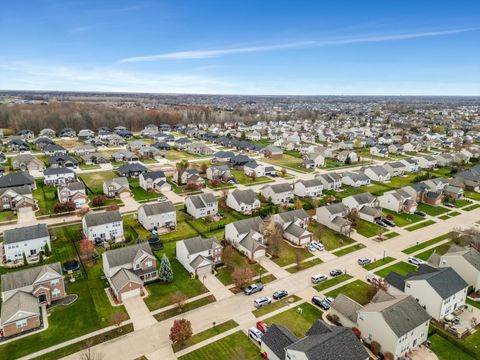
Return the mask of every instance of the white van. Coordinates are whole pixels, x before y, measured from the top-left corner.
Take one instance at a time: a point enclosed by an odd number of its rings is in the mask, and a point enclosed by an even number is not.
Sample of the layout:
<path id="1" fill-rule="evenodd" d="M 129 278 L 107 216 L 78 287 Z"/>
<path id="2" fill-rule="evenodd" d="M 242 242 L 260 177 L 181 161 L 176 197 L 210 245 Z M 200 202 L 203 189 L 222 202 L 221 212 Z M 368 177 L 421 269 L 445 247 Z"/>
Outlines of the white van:
<path id="1" fill-rule="evenodd" d="M 248 336 L 253 340 L 259 344 L 257 345 L 261 345 L 261 339 L 264 334 L 258 329 L 256 327 L 252 327 L 248 329 Z"/>
<path id="2" fill-rule="evenodd" d="M 311 277 L 311 282 L 314 284 L 321 283 L 319 282 L 325 281 L 327 280 L 327 276 L 323 274 L 316 274 Z"/>
<path id="3" fill-rule="evenodd" d="M 270 297 L 262 297 L 254 300 L 254 305 L 257 309 L 269 304 L 273 301 L 272 300 Z"/>

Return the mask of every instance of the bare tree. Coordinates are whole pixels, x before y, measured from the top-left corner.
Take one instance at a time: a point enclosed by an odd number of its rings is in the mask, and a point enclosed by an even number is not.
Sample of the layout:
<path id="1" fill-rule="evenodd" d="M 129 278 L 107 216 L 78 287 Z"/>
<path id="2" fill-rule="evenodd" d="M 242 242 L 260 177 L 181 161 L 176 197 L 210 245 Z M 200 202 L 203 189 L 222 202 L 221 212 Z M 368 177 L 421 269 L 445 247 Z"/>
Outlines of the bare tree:
<path id="1" fill-rule="evenodd" d="M 119 332 L 121 332 L 121 328 L 120 327 L 123 322 L 127 320 L 128 317 L 127 316 L 124 312 L 116 311 L 118 312 L 114 312 L 111 316 L 109 322 L 111 326 L 115 326 Z"/>
<path id="2" fill-rule="evenodd" d="M 268 244 L 267 250 L 269 254 L 275 257 L 279 256 L 281 249 L 282 244 L 283 246 L 283 227 L 278 223 L 271 221 L 266 228 L 264 234 Z"/>
<path id="3" fill-rule="evenodd" d="M 87 339 L 84 346 L 82 351 L 80 352 L 79 357 L 80 360 L 101 360 L 101 358 L 97 352 L 93 349 L 94 343 L 92 339 Z"/>
<path id="4" fill-rule="evenodd" d="M 300 269 L 301 266 L 303 261 L 303 255 L 300 250 L 297 249 L 295 252 L 295 262 L 298 269 Z"/>
<path id="5" fill-rule="evenodd" d="M 186 295 L 180 291 L 176 291 L 175 293 L 170 296 L 170 300 L 172 304 L 174 304 L 177 309 L 177 310 L 179 313 L 183 311 L 183 309 L 187 303 L 187 299 L 188 299 Z"/>

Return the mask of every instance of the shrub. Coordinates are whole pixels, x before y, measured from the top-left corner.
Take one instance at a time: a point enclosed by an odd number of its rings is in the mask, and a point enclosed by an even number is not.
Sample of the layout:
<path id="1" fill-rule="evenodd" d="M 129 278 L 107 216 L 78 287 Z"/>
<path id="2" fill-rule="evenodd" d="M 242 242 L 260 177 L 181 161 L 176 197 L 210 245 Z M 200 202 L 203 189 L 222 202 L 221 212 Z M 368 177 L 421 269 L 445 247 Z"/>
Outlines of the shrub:
<path id="1" fill-rule="evenodd" d="M 99 196 L 95 196 L 92 200 L 92 205 L 96 207 L 102 206 L 105 205 L 107 199 L 105 195 L 97 195 Z"/>

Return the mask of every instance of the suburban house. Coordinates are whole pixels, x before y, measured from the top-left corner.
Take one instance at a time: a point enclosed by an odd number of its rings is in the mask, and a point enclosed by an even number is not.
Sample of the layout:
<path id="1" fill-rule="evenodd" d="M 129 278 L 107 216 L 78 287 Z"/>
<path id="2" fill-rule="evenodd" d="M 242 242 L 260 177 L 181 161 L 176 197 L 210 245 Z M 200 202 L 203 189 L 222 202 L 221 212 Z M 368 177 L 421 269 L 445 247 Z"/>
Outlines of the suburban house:
<path id="1" fill-rule="evenodd" d="M 249 218 L 230 223 L 225 226 L 225 240 L 231 244 L 238 250 L 249 258 L 253 260 L 265 255 L 266 251 L 266 242 L 263 236 L 264 226 L 262 219 L 258 217 Z"/>
<path id="2" fill-rule="evenodd" d="M 303 209 L 297 209 L 289 211 L 272 215 L 272 221 L 281 225 L 283 229 L 283 237 L 295 245 L 300 246 L 305 245 L 313 240 L 313 234 L 308 230 L 308 226 L 310 222 L 310 217 L 307 212 Z"/>
<path id="3" fill-rule="evenodd" d="M 331 173 L 317 175 L 314 177 L 320 179 L 324 187 L 324 190 L 332 190 L 337 191 L 341 188 L 342 184 L 342 177 L 339 173 L 329 172 Z"/>
<path id="4" fill-rule="evenodd" d="M 441 204 L 443 197 L 442 191 L 434 191 L 430 190 L 426 184 L 422 183 L 413 183 L 400 189 L 402 190 L 410 195 L 414 201 L 418 203 L 422 202 L 431 205 L 437 205 Z"/>
<path id="5" fill-rule="evenodd" d="M 23 186 L 28 186 L 33 191 L 36 187 L 35 178 L 26 172 L 20 172 L 11 172 L 4 175 L 0 177 L 0 188 L 7 188 Z"/>
<path id="6" fill-rule="evenodd" d="M 139 161 L 139 156 L 134 153 L 128 150 L 124 149 L 125 150 L 120 150 L 116 152 L 111 155 L 113 161 L 118 162 L 128 162 Z"/>
<path id="7" fill-rule="evenodd" d="M 214 153 L 212 159 L 212 163 L 217 165 L 228 164 L 230 163 L 230 159 L 236 155 L 233 152 L 229 151 L 221 151 Z"/>
<path id="8" fill-rule="evenodd" d="M 171 230 L 176 228 L 177 221 L 176 218 L 176 210 L 171 201 L 166 201 L 164 202 L 159 202 L 151 204 L 146 204 L 140 205 L 137 211 L 137 218 L 139 223 L 147 230 L 157 229 L 165 227 Z"/>
<path id="9" fill-rule="evenodd" d="M 60 203 L 73 202 L 77 209 L 84 205 L 89 203 L 89 199 L 87 195 L 85 187 L 83 183 L 79 181 L 75 181 L 77 182 L 72 182 L 57 188 L 57 196 Z"/>
<path id="10" fill-rule="evenodd" d="M 382 166 L 389 172 L 391 178 L 392 177 L 397 176 L 402 176 L 406 173 L 409 172 L 409 167 L 408 169 L 407 165 L 400 161 L 397 161 L 393 162 L 386 163 Z"/>
<path id="11" fill-rule="evenodd" d="M 131 196 L 131 193 L 129 185 L 128 179 L 124 177 L 118 177 L 110 180 L 106 180 L 103 184 L 103 192 L 106 196 L 111 197 L 118 197 L 122 198 Z"/>
<path id="12" fill-rule="evenodd" d="M 51 249 L 50 237 L 46 223 L 5 230 L 3 234 L 4 239 L 3 244 L 3 250 L 4 260 L 7 262 L 13 262 L 22 260 L 24 253 L 28 260 L 28 258 L 36 259 L 40 253 L 44 252 L 47 246 Z"/>
<path id="13" fill-rule="evenodd" d="M 116 299 L 121 302 L 129 298 L 142 295 L 144 283 L 158 279 L 157 262 L 156 258 L 153 254 L 148 243 L 144 242 L 142 243 L 107 251 L 102 254 L 103 266 L 103 271 L 105 276 Z"/>
<path id="14" fill-rule="evenodd" d="M 13 170 L 30 171 L 40 171 L 45 169 L 45 165 L 43 161 L 42 161 L 37 157 L 33 155 L 29 154 L 19 154 L 11 159 L 11 165 Z"/>
<path id="15" fill-rule="evenodd" d="M 307 197 L 318 197 L 322 196 L 323 185 L 320 179 L 316 178 L 306 180 L 299 180 L 294 183 L 294 195 L 304 198 Z"/>
<path id="16" fill-rule="evenodd" d="M 455 160 L 454 156 L 448 153 L 441 153 L 436 156 L 437 164 L 437 165 L 442 166 L 447 166 L 452 165 L 455 161 Z"/>
<path id="17" fill-rule="evenodd" d="M 358 162 L 359 158 L 357 154 L 353 151 L 349 150 L 344 150 L 336 153 L 335 156 L 336 160 L 342 163 L 348 163 L 353 164 Z"/>
<path id="18" fill-rule="evenodd" d="M 401 162 L 406 166 L 407 172 L 417 172 L 419 169 L 418 161 L 412 158 L 406 158 L 399 161 Z"/>
<path id="19" fill-rule="evenodd" d="M 211 193 L 205 193 L 203 194 L 188 196 L 185 198 L 185 202 L 186 212 L 191 215 L 196 219 L 202 218 L 215 215 L 218 213 L 218 202 L 215 196 Z"/>
<path id="20" fill-rule="evenodd" d="M 194 274 L 195 276 L 200 278 L 208 274 L 211 274 L 215 266 L 216 265 L 222 263 L 222 255 L 223 247 L 215 237 L 211 238 L 203 238 L 199 236 L 193 238 L 182 240 L 176 242 L 176 258 L 190 274 Z"/>
<path id="21" fill-rule="evenodd" d="M 379 343 L 383 353 L 389 352 L 393 354 L 395 359 L 403 358 L 403 356 L 413 348 L 417 348 L 427 340 L 430 317 L 420 304 L 411 296 L 405 295 L 391 295 L 380 289 L 377 293 L 367 305 L 363 306 L 348 297 L 344 295 L 337 296 L 331 306 L 331 314 L 339 317 L 341 323 L 350 327 L 356 327 L 360 330 L 363 340 L 368 343 L 375 341 Z"/>
<path id="22" fill-rule="evenodd" d="M 209 167 L 206 171 L 207 179 L 212 180 L 219 180 L 225 183 L 235 178 L 234 177 L 231 173 L 228 165 L 216 165 L 218 166 L 213 166 Z"/>
<path id="23" fill-rule="evenodd" d="M 149 171 L 142 173 L 139 177 L 139 183 L 140 187 L 147 191 L 169 191 L 171 188 L 170 184 L 167 183 L 165 173 L 162 171 Z"/>
<path id="24" fill-rule="evenodd" d="M 313 169 L 323 167 L 325 164 L 325 157 L 323 154 L 319 153 L 306 153 L 303 157 L 301 164 L 304 167 L 308 169 Z"/>
<path id="25" fill-rule="evenodd" d="M 49 168 L 44 170 L 43 175 L 44 173 L 44 181 L 43 179 L 45 185 L 50 185 L 59 186 L 70 183 L 76 181 L 76 176 L 75 172 L 71 169 L 67 168 Z"/>
<path id="26" fill-rule="evenodd" d="M 104 154 L 97 152 L 93 152 L 95 153 L 89 153 L 81 156 L 82 162 L 86 165 L 102 164 L 106 164 L 110 162 L 108 156 Z"/>
<path id="27" fill-rule="evenodd" d="M 399 213 L 414 213 L 417 208 L 417 202 L 413 199 L 411 195 L 402 189 L 398 189 L 385 192 L 385 193 L 377 198 L 379 203 L 380 207 Z"/>
<path id="28" fill-rule="evenodd" d="M 79 144 L 74 147 L 74 154 L 77 156 L 81 156 L 96 152 L 96 147 L 92 145 L 86 144 Z"/>
<path id="29" fill-rule="evenodd" d="M 416 273 L 410 273 L 405 276 L 402 276 L 395 272 L 391 271 L 385 279 L 389 285 L 388 292 L 394 295 L 410 295 L 417 300 L 420 305 L 424 307 L 428 314 L 433 318 L 439 321 L 460 307 L 465 305 L 468 285 L 457 272 L 450 267 L 435 268 L 428 265 L 420 265 Z"/>
<path id="30" fill-rule="evenodd" d="M 250 214 L 255 211 L 261 208 L 261 203 L 252 189 L 240 190 L 241 189 L 236 189 L 228 193 L 226 201 L 226 205 L 234 210 L 244 214 Z"/>
<path id="31" fill-rule="evenodd" d="M 55 155 L 53 156 L 49 156 L 47 159 L 49 166 L 53 168 L 77 168 L 77 167 L 79 163 L 76 159 L 68 155 Z"/>
<path id="32" fill-rule="evenodd" d="M 124 177 L 139 177 L 141 173 L 147 172 L 147 168 L 143 165 L 138 163 L 128 163 L 130 164 L 125 164 L 119 167 L 118 170 L 119 174 Z"/>
<path id="33" fill-rule="evenodd" d="M 89 240 L 96 243 L 102 243 L 106 241 L 120 242 L 124 240 L 123 220 L 119 211 L 109 211 L 98 213 L 90 213 L 85 215 L 82 220 L 82 226 L 85 237 Z"/>
<path id="34" fill-rule="evenodd" d="M 289 203 L 294 197 L 293 188 L 291 184 L 285 183 L 279 183 L 281 184 L 266 185 L 261 188 L 261 193 L 266 199 L 270 201 L 274 204 L 282 204 Z"/>
<path id="35" fill-rule="evenodd" d="M 380 146 L 372 146 L 369 151 L 371 155 L 379 157 L 388 157 L 389 155 L 389 153 L 387 147 L 378 145 Z"/>
<path id="36" fill-rule="evenodd" d="M 435 267 L 451 267 L 464 281 L 476 291 L 480 290 L 480 253 L 474 248 L 464 248 L 453 244 L 446 253 L 442 255 L 435 252 L 428 258 L 428 264 Z"/>
<path id="37" fill-rule="evenodd" d="M 49 264 L 8 273 L 1 276 L 2 300 L 2 304 L 0 318 L 0 326 L 3 337 L 8 337 L 30 331 L 40 327 L 42 323 L 40 319 L 44 311 L 39 308 L 45 305 L 50 305 L 55 301 L 65 298 L 66 292 L 60 261 L 55 263 Z"/>
<path id="38" fill-rule="evenodd" d="M 247 156 L 242 154 L 238 154 L 230 158 L 230 163 L 233 169 L 234 168 L 239 170 L 243 170 L 244 165 L 251 161 L 251 159 Z"/>
<path id="39" fill-rule="evenodd" d="M 467 170 L 455 174 L 454 178 L 450 180 L 451 184 L 462 188 L 471 191 L 480 192 L 480 165 L 478 164 Z"/>
<path id="40" fill-rule="evenodd" d="M 181 172 L 177 171 L 174 174 L 172 178 L 173 181 L 180 185 L 186 184 L 190 181 L 194 181 L 196 182 L 201 180 L 203 183 L 204 181 L 199 175 L 199 174 L 198 170 L 194 169 L 186 169 Z"/>
<path id="41" fill-rule="evenodd" d="M 254 176 L 258 178 L 258 177 L 262 177 L 265 176 L 265 166 L 256 162 L 255 160 L 251 160 L 251 161 L 245 164 L 243 168 L 245 175 L 252 177 Z"/>
<path id="42" fill-rule="evenodd" d="M 403 154 L 404 152 L 404 148 L 402 144 L 398 143 L 395 143 L 388 146 L 388 150 L 389 154 Z"/>
<path id="43" fill-rule="evenodd" d="M 458 200 L 464 197 L 464 191 L 462 187 L 451 185 L 446 185 L 443 190 L 443 194 L 444 196 L 452 201 Z"/>
<path id="44" fill-rule="evenodd" d="M 391 176 L 384 166 L 378 165 L 374 166 L 372 166 L 364 168 L 363 171 L 365 175 L 369 177 L 372 181 L 375 181 L 383 183 L 390 181 Z"/>
<path id="45" fill-rule="evenodd" d="M 289 360 L 293 359 L 304 360 L 369 360 L 369 354 L 350 328 L 328 324 L 322 320 L 317 320 L 305 334 L 305 338 L 299 339 L 286 328 L 280 325 L 273 324 L 261 339 L 261 349 L 267 354 L 267 358 L 271 360 Z"/>
<path id="46" fill-rule="evenodd" d="M 11 210 L 17 212 L 23 209 L 28 209 L 35 210 L 37 207 L 36 201 L 32 197 L 32 192 L 31 188 L 27 184 L 22 186 L 15 186 L 8 188 L 0 188 L 0 202 L 2 206 L 0 210 Z"/>
<path id="47" fill-rule="evenodd" d="M 282 158 L 283 154 L 283 150 L 273 145 L 269 145 L 260 150 L 260 152 L 267 158 Z"/>
<path id="48" fill-rule="evenodd" d="M 376 197 L 367 192 L 364 193 L 352 195 L 342 199 L 342 203 L 346 205 L 351 211 L 354 209 L 357 211 L 360 218 L 367 221 L 374 222 L 382 218 L 383 214 L 379 208 L 379 203 Z"/>
<path id="49" fill-rule="evenodd" d="M 316 209 L 316 218 L 317 222 L 333 230 L 342 234 L 348 234 L 351 230 L 351 222 L 346 218 L 350 211 L 348 207 L 342 203 L 336 203 L 324 206 L 323 206 Z"/>
<path id="50" fill-rule="evenodd" d="M 434 169 L 437 165 L 437 160 L 435 157 L 428 155 L 426 156 L 424 156 L 416 158 L 418 165 L 421 169 Z"/>
<path id="51" fill-rule="evenodd" d="M 366 175 L 362 173 L 347 172 L 343 172 L 341 176 L 342 176 L 342 184 L 354 187 L 367 186 L 371 184 L 371 182 L 370 178 Z"/>
<path id="52" fill-rule="evenodd" d="M 69 153 L 68 152 L 63 146 L 56 144 L 52 144 L 54 143 L 46 145 L 43 149 L 44 153 L 48 156 L 62 155 L 66 155 Z"/>

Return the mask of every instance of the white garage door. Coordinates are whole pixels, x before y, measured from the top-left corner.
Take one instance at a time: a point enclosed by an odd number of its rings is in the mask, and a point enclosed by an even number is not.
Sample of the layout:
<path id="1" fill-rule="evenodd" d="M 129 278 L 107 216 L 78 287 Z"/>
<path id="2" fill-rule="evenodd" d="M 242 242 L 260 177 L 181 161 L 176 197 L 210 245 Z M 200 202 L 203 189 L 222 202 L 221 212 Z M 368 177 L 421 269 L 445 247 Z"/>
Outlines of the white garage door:
<path id="1" fill-rule="evenodd" d="M 128 198 L 132 195 L 128 192 L 122 192 L 121 194 L 120 192 L 120 197 L 121 199 Z"/>
<path id="2" fill-rule="evenodd" d="M 122 301 L 135 296 L 139 296 L 140 294 L 140 288 L 139 288 L 126 292 L 122 293 L 121 298 L 122 296 Z"/>

